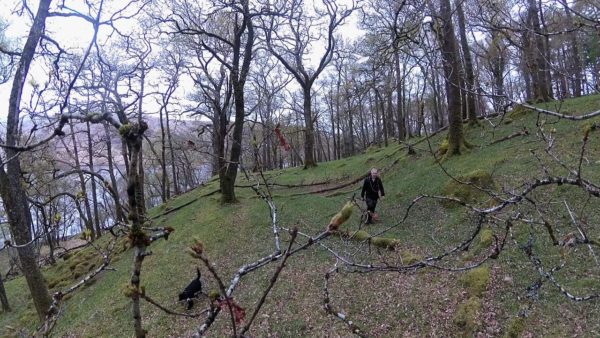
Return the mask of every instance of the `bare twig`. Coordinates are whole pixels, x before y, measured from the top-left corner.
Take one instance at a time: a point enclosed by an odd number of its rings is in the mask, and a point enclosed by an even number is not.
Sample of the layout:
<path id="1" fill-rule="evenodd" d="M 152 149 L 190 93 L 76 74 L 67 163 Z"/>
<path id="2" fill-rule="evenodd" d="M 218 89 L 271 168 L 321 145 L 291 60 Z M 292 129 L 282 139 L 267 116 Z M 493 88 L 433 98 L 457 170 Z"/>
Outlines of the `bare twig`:
<path id="1" fill-rule="evenodd" d="M 235 317 L 233 311 L 232 305 L 229 300 L 232 298 L 227 294 L 223 280 L 219 276 L 213 265 L 209 261 L 202 253 L 198 253 L 198 257 L 204 264 L 213 276 L 217 282 L 219 286 L 220 292 L 222 296 L 225 300 L 227 306 L 231 317 L 231 323 L 234 336 L 237 336 L 237 329 Z"/>
<path id="2" fill-rule="evenodd" d="M 583 230 L 579 225 L 576 219 L 574 214 L 571 210 L 566 200 L 563 200 L 565 206 L 573 223 L 574 227 L 575 226 L 582 237 L 584 243 L 587 243 L 588 248 L 598 267 L 600 267 L 600 263 L 598 258 L 593 249 L 586 234 Z"/>
<path id="3" fill-rule="evenodd" d="M 272 289 L 285 265 L 286 262 L 290 255 L 292 247 L 295 241 L 298 232 L 297 228 L 294 228 L 291 233 L 290 243 L 287 250 L 286 250 L 282 260 L 271 279 L 268 287 L 264 292 L 255 309 L 249 320 L 242 330 L 241 329 L 240 335 L 243 336 L 245 332 L 247 332 L 257 315 L 264 303 L 271 289 Z"/>
<path id="4" fill-rule="evenodd" d="M 583 296 L 578 296 L 573 294 L 566 289 L 559 283 L 551 272 L 547 272 L 544 268 L 542 264 L 540 259 L 533 253 L 533 237 L 530 237 L 529 241 L 523 249 L 526 254 L 530 260 L 536 268 L 541 277 L 546 279 L 549 281 L 563 294 L 568 298 L 574 301 L 587 301 L 596 299 L 600 298 L 600 294 L 596 293 Z"/>
<path id="5" fill-rule="evenodd" d="M 184 317 L 195 318 L 199 317 L 203 314 L 210 311 L 210 309 L 203 310 L 202 312 L 192 314 L 184 313 L 177 312 L 169 309 L 161 305 L 161 304 L 154 300 L 144 293 L 142 293 L 141 295 L 140 293 L 140 298 L 144 299 L 144 300 L 160 309 L 166 313 L 172 315 Z"/>
<path id="6" fill-rule="evenodd" d="M 363 332 L 354 322 L 348 319 L 347 315 L 340 311 L 334 308 L 331 302 L 329 293 L 328 284 L 330 277 L 331 273 L 336 272 L 337 274 L 337 266 L 330 271 L 326 273 L 324 279 L 325 279 L 323 292 L 324 292 L 323 306 L 326 312 L 336 317 L 342 321 L 347 325 L 351 332 L 355 334 L 360 337 L 368 337 Z"/>

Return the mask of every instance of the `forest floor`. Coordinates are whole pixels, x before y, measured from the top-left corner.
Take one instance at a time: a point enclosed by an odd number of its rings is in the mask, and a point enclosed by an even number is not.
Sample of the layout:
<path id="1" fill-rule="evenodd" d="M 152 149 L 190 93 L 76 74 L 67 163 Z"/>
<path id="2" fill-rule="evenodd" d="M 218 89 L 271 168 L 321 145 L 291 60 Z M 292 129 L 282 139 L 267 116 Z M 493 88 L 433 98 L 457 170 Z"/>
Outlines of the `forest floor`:
<path id="1" fill-rule="evenodd" d="M 495 190 L 506 193 L 520 191 L 527 182 L 544 177 L 544 168 L 553 174 L 566 176 L 569 172 L 544 152 L 548 144 L 540 139 L 539 125 L 555 139 L 553 149 L 566 164 L 577 167 L 585 127 L 600 120 L 573 122 L 520 110 L 506 116 L 481 121 L 481 126 L 466 127 L 466 139 L 475 146 L 462 155 L 436 162 L 429 149 L 438 150 L 445 133 L 433 136 L 428 141 L 421 138 L 410 139 L 417 154 L 409 155 L 405 144 L 391 144 L 387 147 L 375 147 L 350 158 L 324 163 L 310 170 L 295 168 L 265 172 L 268 181 L 279 184 L 271 187 L 280 225 L 314 235 L 324 230 L 332 217 L 354 194 L 359 195 L 362 178 L 372 166 L 380 169 L 387 197 L 377 206 L 382 221 L 362 228 L 372 234 L 391 228 L 381 235 L 399 241 L 394 250 L 380 249 L 363 242 L 347 241 L 333 236 L 322 242 L 328 248 L 349 255 L 358 261 L 394 265 L 441 253 L 468 238 L 477 223 L 466 209 L 431 199 L 415 205 L 403 222 L 407 208 L 416 197 L 423 194 L 440 195 L 447 193 L 452 180 L 448 175 L 463 176 L 476 172 L 490 173 Z M 551 242 L 544 227 L 518 223 L 511 230 L 512 237 L 498 258 L 472 270 L 456 272 L 430 268 L 404 272 L 353 273 L 342 269 L 329 280 L 332 303 L 369 336 L 386 337 L 413 336 L 600 336 L 600 304 L 598 299 L 585 302 L 571 301 L 550 283 L 542 279 L 522 249 L 530 238 L 535 238 L 534 249 L 542 261 L 549 266 L 568 263 L 556 276 L 559 282 L 578 294 L 600 293 L 600 266 L 592 259 L 586 245 L 571 251 Z M 155 242 L 151 248 L 153 254 L 145 259 L 141 278 L 146 294 L 172 310 L 186 311 L 176 297 L 195 275 L 196 265 L 202 270 L 205 290 L 217 289 L 216 283 L 202 264 L 185 252 L 197 237 L 204 245 L 204 252 L 227 283 L 238 268 L 273 252 L 274 248 L 269 208 L 250 188 L 237 188 L 239 204 L 221 206 L 218 194 L 205 195 L 219 187 L 215 180 L 149 211 L 155 226 L 169 226 L 175 229 L 168 239 Z M 315 245 L 289 259 L 250 332 L 251 337 L 352 337 L 345 323 L 323 311 L 324 274 L 334 266 L 336 259 L 322 246 Z M 132 251 L 122 239 L 111 261 L 112 271 L 103 271 L 96 280 L 66 299 L 54 335 L 70 337 L 129 337 L 134 334 L 130 300 L 122 294 L 130 278 Z M 540 207 L 547 221 L 553 225 L 556 237 L 561 239 L 576 231 L 562 203 L 567 201 L 576 215 L 586 222 L 589 238 L 600 240 L 598 200 L 568 186 L 551 186 L 540 190 L 531 198 L 548 203 Z M 0 314 L 0 336 L 18 336 L 35 328 L 36 316 L 23 277 L 6 281 L 7 293 L 14 311 Z M 53 291 L 64 289 L 98 266 L 99 260 L 92 248 L 75 253 L 44 269 L 45 277 Z M 203 318 L 172 317 L 147 303 L 142 303 L 143 324 L 150 337 L 189 337 L 203 322 Z M 502 236 L 505 224 L 488 223 L 469 248 L 449 257 L 443 264 L 447 267 L 459 267 L 475 263 L 489 252 L 493 235 Z M 276 263 L 244 276 L 234 295 L 235 301 L 251 313 L 276 269 Z M 581 166 L 584 176 L 596 183 L 600 181 L 600 134 L 596 131 L 591 134 Z M 581 114 L 597 110 L 600 105 L 600 96 L 591 96 L 547 105 L 554 110 L 559 105 L 562 113 Z M 228 314 L 222 314 L 208 333 L 212 338 L 230 334 Z M 344 228 L 351 231 L 359 228 L 361 213 L 356 210 Z M 476 195 L 471 202 L 483 206 L 494 205 L 493 199 Z M 201 299 L 192 311 L 206 308 L 209 300 Z M 528 134 L 493 143 L 525 129 Z M 96 243 L 102 248 L 110 238 L 109 233 Z M 239 178 L 238 185 L 247 186 L 254 182 Z M 283 235 L 282 247 L 290 237 Z M 175 212 L 166 212 L 186 204 Z"/>

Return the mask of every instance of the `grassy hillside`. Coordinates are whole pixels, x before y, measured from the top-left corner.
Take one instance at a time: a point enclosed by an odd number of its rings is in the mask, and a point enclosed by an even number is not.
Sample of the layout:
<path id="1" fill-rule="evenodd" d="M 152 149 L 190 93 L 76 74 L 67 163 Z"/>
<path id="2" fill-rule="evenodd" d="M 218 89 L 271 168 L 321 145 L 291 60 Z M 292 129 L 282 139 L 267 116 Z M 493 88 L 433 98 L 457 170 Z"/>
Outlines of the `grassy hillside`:
<path id="1" fill-rule="evenodd" d="M 471 336 L 479 333 L 490 336 L 600 336 L 599 301 L 577 302 L 570 301 L 546 280 L 539 284 L 540 276 L 522 248 L 530 238 L 535 238 L 534 250 L 548 267 L 568 263 L 557 275 L 559 282 L 579 294 L 600 293 L 600 267 L 584 244 L 571 249 L 553 244 L 543 225 L 515 222 L 505 248 L 499 257 L 473 270 L 455 272 L 431 268 L 416 271 L 360 274 L 342 270 L 329 281 L 332 303 L 372 336 Z M 443 133 L 429 139 L 412 139 L 416 155 L 409 155 L 404 145 L 395 144 L 385 148 L 373 148 L 352 158 L 320 164 L 317 168 L 308 170 L 296 168 L 266 173 L 267 179 L 280 185 L 271 187 L 281 227 L 298 227 L 303 233 L 314 234 L 324 230 L 330 219 L 360 188 L 360 183 L 344 185 L 361 177 L 372 167 L 381 168 L 387 196 L 378 206 L 382 221 L 363 228 L 373 235 L 390 227 L 382 236 L 396 239 L 400 244 L 392 251 L 332 236 L 323 242 L 325 246 L 359 262 L 397 264 L 418 261 L 424 257 L 441 253 L 466 239 L 475 228 L 476 219 L 464 208 L 430 199 L 416 204 L 402 223 L 407 208 L 418 195 L 462 194 L 461 188 L 448 185 L 452 181 L 429 152 L 429 144 L 436 150 L 442 141 Z M 158 226 L 171 226 L 176 230 L 167 240 L 154 243 L 142 269 L 142 282 L 148 295 L 176 311 L 184 311 L 184 305 L 176 303 L 177 295 L 195 275 L 195 267 L 200 265 L 207 290 L 218 288 L 206 269 L 184 251 L 198 238 L 204 243 L 206 253 L 226 282 L 240 266 L 274 252 L 268 206 L 249 188 L 237 188 L 240 203 L 221 207 L 218 194 L 211 194 L 219 185 L 214 181 L 150 211 Z M 544 167 L 554 175 L 568 175 L 568 171 L 546 153 L 547 143 L 540 140 L 539 124 L 548 136 L 555 138 L 551 154 L 558 154 L 564 163 L 577 166 L 584 128 L 590 121 L 578 122 L 566 121 L 519 110 L 512 115 L 481 122 L 481 126 L 466 129 L 467 140 L 476 146 L 463 155 L 446 159 L 441 165 L 452 175 L 464 178 L 473 172 L 490 174 L 494 182 L 490 187 L 505 194 L 520 191 L 524 183 L 544 176 Z M 345 324 L 323 311 L 323 276 L 337 261 L 323 246 L 316 245 L 290 259 L 250 332 L 252 336 L 351 336 Z M 132 252 L 121 241 L 110 266 L 116 270 L 103 272 L 98 279 L 67 299 L 54 335 L 73 337 L 129 337 L 133 335 L 130 302 L 122 293 L 129 280 Z M 566 212 L 565 201 L 584 222 L 590 239 L 600 240 L 598 200 L 567 186 L 549 186 L 534 193 L 530 199 L 537 201 L 539 214 L 529 202 L 510 210 L 544 216 L 559 240 L 577 231 Z M 36 316 L 23 279 L 18 278 L 5 283 L 14 312 L 0 314 L 0 336 L 17 336 L 34 328 Z M 43 271 L 54 292 L 67 287 L 99 264 L 92 249 L 85 249 Z M 143 322 L 151 337 L 189 336 L 204 320 L 169 316 L 147 303 L 142 303 Z M 494 235 L 502 237 L 504 224 L 490 220 L 469 248 L 449 258 L 442 266 L 456 268 L 475 263 L 488 252 Z M 235 294 L 236 301 L 250 313 L 266 287 L 277 263 L 245 276 Z M 583 176 L 600 183 L 600 136 L 597 131 L 591 134 L 582 165 Z M 597 110 L 600 105 L 600 95 L 562 102 L 560 111 L 578 114 Z M 208 335 L 218 337 L 228 333 L 228 315 L 221 315 Z M 471 191 L 471 202 L 484 207 L 497 202 L 481 193 Z M 357 209 L 343 229 L 358 230 L 360 216 Z M 525 128 L 530 134 L 491 144 Z M 203 299 L 195 310 L 207 308 L 208 300 Z M 252 183 L 240 178 L 241 187 Z M 177 212 L 164 213 L 183 205 Z"/>

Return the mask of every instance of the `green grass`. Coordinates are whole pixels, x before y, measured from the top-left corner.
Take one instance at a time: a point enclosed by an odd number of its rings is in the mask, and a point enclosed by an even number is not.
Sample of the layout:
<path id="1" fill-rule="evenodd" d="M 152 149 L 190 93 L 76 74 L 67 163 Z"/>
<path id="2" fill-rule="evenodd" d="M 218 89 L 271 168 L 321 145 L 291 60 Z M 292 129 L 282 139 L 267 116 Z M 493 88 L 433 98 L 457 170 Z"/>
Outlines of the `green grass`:
<path id="1" fill-rule="evenodd" d="M 538 280 L 538 275 L 520 248 L 533 233 L 536 239 L 534 247 L 546 266 L 555 266 L 566 260 L 567 266 L 557 274 L 558 280 L 575 292 L 586 294 L 600 291 L 599 269 L 585 246 L 564 250 L 552 245 L 544 227 L 517 223 L 512 230 L 514 241 L 509 241 L 499 258 L 487 264 L 484 278 L 476 272 L 456 273 L 430 269 L 407 273 L 335 274 L 329 282 L 332 302 L 372 336 L 460 336 L 483 332 L 502 335 L 533 333 L 544 336 L 572 336 L 582 329 L 592 337 L 600 334 L 598 301 L 579 303 L 569 301 L 548 283 L 544 283 L 536 300 L 527 299 L 527 288 Z M 477 220 L 460 208 L 450 208 L 437 201 L 427 200 L 414 206 L 405 222 L 399 223 L 412 200 L 420 194 L 443 195 L 450 179 L 430 154 L 428 141 L 412 139 L 417 155 L 409 155 L 401 145 L 370 149 L 351 158 L 324 163 L 313 169 L 292 168 L 264 173 L 270 181 L 290 185 L 328 182 L 315 187 L 272 187 L 280 225 L 289 228 L 296 226 L 304 233 L 315 234 L 325 230 L 330 220 L 354 194 L 360 193 L 361 182 L 335 191 L 315 194 L 311 192 L 340 185 L 360 178 L 372 167 L 380 168 L 387 197 L 376 207 L 382 218 L 380 223 L 363 228 L 369 235 L 397 239 L 395 251 L 333 236 L 322 243 L 329 248 L 352 255 L 359 262 L 411 264 L 452 247 L 469 236 Z M 250 188 L 237 188 L 240 203 L 221 207 L 218 194 L 201 197 L 218 188 L 218 182 L 212 181 L 205 186 L 178 197 L 148 212 L 158 226 L 171 226 L 176 230 L 167 241 L 158 241 L 149 249 L 154 253 L 145 259 L 141 279 L 148 295 L 170 308 L 184 312 L 183 305 L 174 303 L 178 294 L 194 276 L 196 266 L 201 267 L 207 290 L 218 289 L 205 267 L 185 252 L 196 238 L 203 242 L 206 254 L 227 283 L 240 266 L 273 252 L 274 248 L 268 207 Z M 567 170 L 552 161 L 544 151 L 547 146 L 536 137 L 536 123 L 543 121 L 543 130 L 557 138 L 553 150 L 572 165 L 581 150 L 584 122 L 570 122 L 523 111 L 510 117 L 510 123 L 501 123 L 499 118 L 492 119 L 495 129 L 485 120 L 480 127 L 466 127 L 466 139 L 476 146 L 462 155 L 448 158 L 442 164 L 451 175 L 464 178 L 475 172 L 488 174 L 498 190 L 521 191 L 523 182 L 543 177 L 543 168 L 530 151 L 535 151 L 551 172 L 557 175 L 567 175 Z M 332 268 L 336 259 L 318 245 L 290 258 L 250 333 L 254 336 L 348 336 L 347 327 L 322 311 L 323 274 Z M 61 318 L 54 332 L 56 336 L 107 337 L 130 337 L 133 333 L 130 302 L 122 293 L 129 280 L 133 251 L 127 250 L 114 256 L 112 271 L 104 271 L 97 281 L 77 292 L 64 303 Z M 577 215 L 584 213 L 590 238 L 600 239 L 600 229 L 591 225 L 599 224 L 598 201 L 572 187 L 552 186 L 535 192 L 534 199 L 553 202 L 539 205 L 559 239 L 575 230 L 566 216 L 563 200 L 567 200 Z M 22 277 L 5 282 L 14 312 L 0 314 L 0 336 L 16 336 L 23 330 L 31 331 L 36 325 L 36 317 Z M 146 303 L 142 303 L 143 324 L 151 337 L 188 336 L 202 323 L 200 319 L 173 318 Z M 57 290 L 68 286 L 97 263 L 91 248 L 44 270 L 47 281 Z M 277 263 L 244 277 L 235 294 L 235 300 L 250 314 L 268 284 Z M 494 236 L 502 237 L 504 225 L 491 223 L 484 228 L 468 251 L 462 251 L 444 264 L 450 267 L 458 267 L 475 262 L 494 246 Z M 598 182 L 600 178 L 600 135 L 596 132 L 591 136 L 583 166 L 583 175 Z M 591 96 L 564 102 L 560 111 L 581 114 L 600 108 L 600 96 Z M 222 314 L 212 329 L 212 336 L 228 335 L 229 318 Z M 351 233 L 358 230 L 360 214 L 357 209 L 341 228 Z M 529 135 L 490 145 L 493 141 L 512 134 L 527 127 Z M 486 206 L 495 202 L 478 193 L 473 203 Z M 445 135 L 441 134 L 430 139 L 433 150 L 438 148 Z M 515 319 L 525 308 L 529 313 L 525 321 Z M 162 213 L 187 203 L 191 204 L 166 215 Z M 521 212 L 533 212 L 531 205 L 524 203 Z M 197 309 L 206 308 L 207 300 L 198 302 Z M 282 232 L 282 247 L 290 237 Z M 395 225 L 387 234 L 379 235 L 382 230 Z M 97 244 L 105 247 L 108 235 Z M 247 185 L 246 180 L 240 179 L 238 184 Z"/>

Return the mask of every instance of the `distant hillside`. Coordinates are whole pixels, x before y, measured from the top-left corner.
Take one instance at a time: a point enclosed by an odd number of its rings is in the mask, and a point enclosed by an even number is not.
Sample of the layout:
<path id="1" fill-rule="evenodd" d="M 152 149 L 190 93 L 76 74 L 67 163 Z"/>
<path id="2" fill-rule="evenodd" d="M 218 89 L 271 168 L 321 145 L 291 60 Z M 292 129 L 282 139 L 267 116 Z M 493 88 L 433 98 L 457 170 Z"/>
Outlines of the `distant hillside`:
<path id="1" fill-rule="evenodd" d="M 210 121 L 199 120 L 195 119 L 176 119 L 171 116 L 170 127 L 173 135 L 181 135 L 198 143 L 205 138 L 199 138 L 198 131 L 201 128 L 210 125 Z M 144 120 L 149 124 L 149 129 L 147 135 L 150 140 L 159 139 L 161 134 L 160 119 L 154 115 L 145 115 Z M 75 123 L 73 127 L 77 140 L 80 145 L 80 152 L 85 156 L 87 149 L 86 125 L 82 123 Z M 106 142 L 106 133 L 103 124 L 91 124 L 90 128 L 94 141 L 95 145 L 101 142 Z M 53 132 L 53 128 L 43 128 L 48 125 L 48 121 L 36 121 L 36 131 L 31 142 L 37 139 L 43 139 L 48 137 L 49 133 Z M 121 140 L 118 132 L 113 128 L 109 128 L 109 135 L 114 145 L 121 145 Z M 55 147 L 57 150 L 57 156 L 67 157 L 67 155 L 59 139 L 55 139 Z M 28 119 L 24 119 L 22 129 L 27 135 L 34 127 L 34 123 Z M 106 165 L 106 159 L 98 156 L 96 165 Z M 122 165 L 120 156 L 114 158 L 117 164 Z M 70 136 L 70 131 L 68 127 L 64 131 Z M 70 144 L 70 138 L 66 137 L 65 141 Z M 0 122 L 0 126 L 4 126 L 5 122 Z"/>
<path id="2" fill-rule="evenodd" d="M 600 184 L 600 136 L 594 127 L 600 120 L 566 121 L 520 108 L 508 115 L 482 120 L 480 126 L 466 128 L 467 141 L 474 146 L 463 154 L 437 163 L 433 158 L 444 139 L 444 133 L 383 148 L 374 147 L 357 156 L 321 164 L 313 169 L 294 168 L 264 173 L 278 213 L 283 250 L 290 238 L 286 230 L 296 226 L 302 233 L 314 236 L 324 231 L 332 218 L 350 198 L 359 196 L 362 178 L 372 166 L 380 169 L 387 197 L 377 205 L 381 221 L 373 225 L 361 225 L 359 208 L 365 207 L 361 200 L 339 232 L 289 258 L 248 335 L 253 336 L 297 337 L 351 336 L 351 325 L 324 311 L 325 275 L 328 271 L 329 304 L 368 336 L 390 337 L 409 336 L 597 336 L 600 332 L 600 306 L 598 298 L 586 301 L 572 301 L 557 285 L 577 296 L 600 294 L 600 266 L 597 261 L 600 215 L 597 198 L 567 182 L 539 187 L 519 200 L 516 196 L 548 177 L 565 177 L 581 183 L 572 172 L 581 166 L 581 179 Z M 240 266 L 253 262 L 275 251 L 269 206 L 250 187 L 265 188 L 260 175 L 251 174 L 250 180 L 238 179 L 238 204 L 220 206 L 216 179 L 149 212 L 154 226 L 175 228 L 169 239 L 154 243 L 142 269 L 141 281 L 147 295 L 172 310 L 185 313 L 184 303 L 177 303 L 177 296 L 195 275 L 196 265 L 201 269 L 205 291 L 220 289 L 204 265 L 185 251 L 198 239 L 203 243 L 203 251 L 227 285 Z M 120 239 L 110 264 L 116 270 L 102 272 L 97 279 L 66 299 L 54 334 L 58 336 L 97 337 L 131 337 L 133 329 L 130 300 L 122 294 L 130 276 L 132 251 Z M 5 282 L 13 312 L 0 314 L 0 336 L 15 336 L 34 330 L 36 316 L 22 277 Z M 53 292 L 64 289 L 101 264 L 91 247 L 70 255 L 43 272 Z M 206 318 L 172 317 L 145 301 L 142 306 L 143 324 L 150 337 L 191 336 Z M 247 321 L 279 264 L 275 262 L 243 277 L 234 294 L 234 301 L 246 310 Z M 583 114 L 600 108 L 600 95 L 545 105 L 548 109 L 560 104 L 562 112 Z M 455 202 L 416 197 L 446 195 L 481 210 L 510 202 L 504 209 L 484 217 Z M 211 338 L 231 334 L 229 316 L 224 310 L 209 331 Z M 209 299 L 201 298 L 190 313 L 198 312 L 209 307 Z M 390 267 L 389 271 L 369 272 L 369 266 Z M 111 236 L 107 233 L 96 247 L 105 247 Z M 457 181 L 470 182 L 477 187 L 461 185 Z M 592 128 L 584 147 L 584 134 Z M 448 253 L 443 259 L 426 259 Z M 301 235 L 297 243 L 309 242 Z"/>

